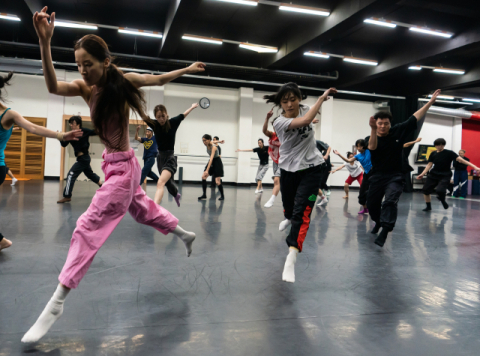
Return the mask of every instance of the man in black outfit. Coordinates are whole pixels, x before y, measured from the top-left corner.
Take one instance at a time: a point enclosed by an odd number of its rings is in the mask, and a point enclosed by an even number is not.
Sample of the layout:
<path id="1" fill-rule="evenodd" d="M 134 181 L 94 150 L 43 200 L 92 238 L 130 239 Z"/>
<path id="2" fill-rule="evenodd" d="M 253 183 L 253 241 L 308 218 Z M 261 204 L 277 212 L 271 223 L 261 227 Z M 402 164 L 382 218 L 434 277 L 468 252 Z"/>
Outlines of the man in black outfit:
<path id="1" fill-rule="evenodd" d="M 398 201 L 402 193 L 405 181 L 402 171 L 402 154 L 404 144 L 408 141 L 409 135 L 416 130 L 418 120 L 425 116 L 428 110 L 433 104 L 441 91 L 437 89 L 428 103 L 416 112 L 406 121 L 391 127 L 392 115 L 388 112 L 378 112 L 375 116 L 370 118 L 371 133 L 368 147 L 371 153 L 372 171 L 369 180 L 370 185 L 367 198 L 367 205 L 371 218 L 376 224 L 372 231 L 373 234 L 377 234 L 382 227 L 382 230 L 374 243 L 383 247 L 389 232 L 393 230 L 397 217 L 397 207 Z"/>
<path id="2" fill-rule="evenodd" d="M 56 202 L 62 204 L 60 203 L 70 202 L 75 182 L 79 175 L 83 172 L 86 176 L 89 179 L 101 187 L 102 183 L 99 176 L 93 172 L 90 164 L 91 160 L 88 150 L 90 146 L 89 140 L 89 136 L 93 136 L 98 135 L 93 130 L 82 128 L 82 118 L 79 116 L 72 116 L 69 120 L 69 124 L 72 130 L 82 129 L 84 135 L 80 137 L 78 141 L 61 141 L 61 145 L 65 147 L 71 144 L 74 150 L 74 153 L 77 158 L 76 163 L 71 168 L 67 176 L 67 182 L 63 194 L 63 199 Z"/>
<path id="3" fill-rule="evenodd" d="M 426 181 L 423 188 L 423 193 L 427 207 L 422 211 L 431 211 L 431 195 L 436 189 L 437 197 L 443 205 L 444 209 L 448 209 L 449 205 L 446 201 L 446 191 L 452 177 L 451 167 L 453 162 L 457 162 L 466 166 L 469 166 L 478 171 L 479 168 L 459 156 L 453 151 L 445 149 L 446 141 L 442 138 L 434 140 L 434 144 L 436 151 L 431 153 L 428 160 L 428 163 L 423 172 L 417 176 L 417 179 L 421 179 L 428 173 Z"/>

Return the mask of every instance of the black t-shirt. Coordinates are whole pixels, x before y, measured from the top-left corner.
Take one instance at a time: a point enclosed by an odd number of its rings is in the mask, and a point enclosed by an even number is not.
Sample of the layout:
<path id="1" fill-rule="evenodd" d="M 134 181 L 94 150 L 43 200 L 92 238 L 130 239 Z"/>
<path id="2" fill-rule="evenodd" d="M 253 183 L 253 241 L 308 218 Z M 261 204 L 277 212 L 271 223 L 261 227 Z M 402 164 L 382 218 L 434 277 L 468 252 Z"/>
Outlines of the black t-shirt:
<path id="1" fill-rule="evenodd" d="M 176 132 L 177 130 L 184 118 L 185 118 L 183 114 L 181 114 L 173 118 L 169 119 L 170 126 L 171 126 L 168 132 L 163 131 L 162 126 L 155 120 L 153 125 L 147 122 L 147 125 L 153 129 L 159 151 L 174 151 Z"/>
<path id="2" fill-rule="evenodd" d="M 408 142 L 409 134 L 416 130 L 417 126 L 417 120 L 415 116 L 411 116 L 407 121 L 397 124 L 390 128 L 389 134 L 383 137 L 377 136 L 377 147 L 375 150 L 371 150 L 372 170 L 373 173 L 401 173 L 403 165 L 403 145 Z"/>
<path id="3" fill-rule="evenodd" d="M 257 153 L 261 165 L 267 165 L 269 162 L 268 146 L 264 146 L 263 148 L 258 147 L 253 149 L 253 152 Z"/>
<path id="4" fill-rule="evenodd" d="M 457 161 L 454 161 L 453 166 L 455 167 L 455 171 L 466 171 L 468 166 L 464 164 Z M 463 159 L 469 162 L 470 162 L 470 159 L 466 158 L 468 157 L 463 157 Z"/>
<path id="5" fill-rule="evenodd" d="M 90 136 L 95 136 L 98 134 L 93 130 L 88 129 L 84 128 L 81 128 L 82 132 L 83 130 L 83 134 L 81 137 L 80 136 L 78 141 L 61 141 L 61 145 L 64 147 L 68 146 L 68 144 L 71 144 L 74 150 L 75 157 L 76 155 L 77 157 L 80 152 L 84 155 L 88 155 L 89 154 L 88 150 L 90 146 L 89 139 Z"/>
<path id="6" fill-rule="evenodd" d="M 440 152 L 435 151 L 430 154 L 428 161 L 429 163 L 433 163 L 433 167 L 428 174 L 431 174 L 441 176 L 451 176 L 451 170 L 452 162 L 454 162 L 458 156 L 456 153 L 450 150 L 445 149 Z"/>
<path id="7" fill-rule="evenodd" d="M 322 141 L 318 140 L 316 140 L 316 146 L 322 155 L 323 156 L 325 156 L 328 150 L 329 146 L 328 144 Z M 327 169 L 330 171 L 332 167 L 330 159 L 330 155 L 329 155 L 327 160 L 325 160 L 326 166 L 327 164 Z"/>

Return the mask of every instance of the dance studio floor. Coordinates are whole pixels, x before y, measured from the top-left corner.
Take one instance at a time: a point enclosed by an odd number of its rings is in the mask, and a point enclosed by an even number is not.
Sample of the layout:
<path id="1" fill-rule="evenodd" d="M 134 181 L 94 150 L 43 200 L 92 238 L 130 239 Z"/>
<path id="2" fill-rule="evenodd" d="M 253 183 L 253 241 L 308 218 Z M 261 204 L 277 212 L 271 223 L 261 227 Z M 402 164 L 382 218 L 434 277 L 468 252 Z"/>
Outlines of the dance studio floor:
<path id="1" fill-rule="evenodd" d="M 226 202 L 210 199 L 199 203 L 200 186 L 184 186 L 181 209 L 168 197 L 162 204 L 179 218 L 181 226 L 198 234 L 192 256 L 186 258 L 183 244 L 171 235 L 165 236 L 150 228 L 138 225 L 127 215 L 97 255 L 86 277 L 67 298 L 63 316 L 37 345 L 23 346 L 19 340 L 35 321 L 54 292 L 59 272 L 63 266 L 76 220 L 87 208 L 97 186 L 91 183 L 77 182 L 72 203 L 58 206 L 59 182 L 20 181 L 15 189 L 6 184 L 0 187 L 0 231 L 15 243 L 10 249 L 0 252 L 0 355 L 209 355 L 356 355 L 478 355 L 480 351 L 480 201 L 448 200 L 454 208 L 444 211 L 435 199 L 432 213 L 425 214 L 421 193 L 404 194 L 400 200 L 397 227 L 383 249 L 373 244 L 374 237 L 367 231 L 373 226 L 368 217 L 357 216 L 356 191 L 347 205 L 340 190 L 333 191 L 327 208 L 315 208 L 303 252 L 297 260 L 295 285 L 282 282 L 281 275 L 286 255 L 285 234 L 277 231 L 282 213 L 280 198 L 270 210 L 262 207 L 272 193 L 270 189 L 255 197 L 254 188 L 225 187 Z M 148 195 L 153 197 L 155 186 L 148 186 Z"/>

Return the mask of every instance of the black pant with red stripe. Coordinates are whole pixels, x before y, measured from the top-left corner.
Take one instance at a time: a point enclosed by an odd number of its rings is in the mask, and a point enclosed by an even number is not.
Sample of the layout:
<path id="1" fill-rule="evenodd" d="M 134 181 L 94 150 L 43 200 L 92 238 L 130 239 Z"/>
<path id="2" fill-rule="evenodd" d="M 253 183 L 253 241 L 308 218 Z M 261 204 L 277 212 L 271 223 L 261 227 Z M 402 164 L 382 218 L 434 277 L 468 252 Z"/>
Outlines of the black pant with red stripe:
<path id="1" fill-rule="evenodd" d="M 281 173 L 280 182 L 285 218 L 291 220 L 291 229 L 286 239 L 287 245 L 296 248 L 301 252 L 302 248 L 310 223 L 310 216 L 317 197 L 318 189 L 318 182 L 320 181 L 322 170 L 321 165 L 304 170 L 295 172 L 289 172 L 281 169 Z"/>

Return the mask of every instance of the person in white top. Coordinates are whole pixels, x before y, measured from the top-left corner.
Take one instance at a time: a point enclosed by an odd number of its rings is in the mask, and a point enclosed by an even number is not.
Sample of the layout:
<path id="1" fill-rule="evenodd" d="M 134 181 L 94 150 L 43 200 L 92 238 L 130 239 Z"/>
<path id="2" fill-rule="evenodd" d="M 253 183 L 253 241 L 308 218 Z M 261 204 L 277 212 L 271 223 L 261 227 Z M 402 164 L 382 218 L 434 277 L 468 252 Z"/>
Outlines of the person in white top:
<path id="1" fill-rule="evenodd" d="M 363 168 L 359 161 L 354 161 L 347 164 L 344 164 L 331 172 L 333 174 L 337 171 L 343 169 L 345 166 L 349 172 L 349 175 L 345 182 L 344 187 L 345 194 L 344 199 L 348 199 L 349 195 L 349 187 L 354 181 L 358 181 L 360 186 L 362 185 L 363 177 Z M 350 159 L 354 157 L 354 154 L 351 152 L 347 152 L 347 159 Z"/>
<path id="2" fill-rule="evenodd" d="M 312 123 L 323 102 L 327 100 L 329 95 L 338 92 L 333 88 L 327 90 L 311 108 L 301 104 L 301 100 L 305 98 L 296 83 L 287 83 L 281 87 L 276 94 L 263 96 L 267 103 L 273 103 L 283 110 L 282 114 L 274 120 L 273 125 L 281 145 L 279 151 L 280 183 L 285 219 L 278 228 L 283 231 L 291 224 L 291 229 L 286 239 L 289 251 L 285 264 L 282 279 L 288 282 L 295 282 L 294 265 L 296 261 L 297 253 L 302 251 L 302 247 L 309 227 L 312 209 L 315 203 L 324 159 L 316 147 L 315 136 Z"/>

